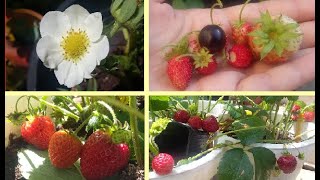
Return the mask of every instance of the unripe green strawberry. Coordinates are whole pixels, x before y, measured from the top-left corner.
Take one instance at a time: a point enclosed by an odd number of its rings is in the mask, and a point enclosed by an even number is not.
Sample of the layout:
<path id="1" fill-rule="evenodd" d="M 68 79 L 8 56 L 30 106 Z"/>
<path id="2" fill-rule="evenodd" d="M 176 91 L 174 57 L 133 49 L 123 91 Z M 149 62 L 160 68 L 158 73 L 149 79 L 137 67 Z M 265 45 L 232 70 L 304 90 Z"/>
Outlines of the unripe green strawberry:
<path id="1" fill-rule="evenodd" d="M 299 49 L 303 39 L 302 31 L 298 23 L 289 17 L 282 15 L 275 16 L 271 16 L 268 11 L 266 13 L 262 13 L 258 23 L 253 27 L 253 31 L 249 35 L 249 45 L 255 57 L 267 63 L 278 63 L 287 61 L 295 52 Z"/>
<path id="2" fill-rule="evenodd" d="M 90 135 L 83 147 L 80 158 L 80 163 L 81 171 L 84 177 L 89 180 L 99 180 L 105 177 L 109 177 L 113 175 L 121 169 L 127 164 L 129 159 L 128 156 L 128 151 L 120 145 L 114 144 L 109 134 L 106 132 L 99 130 Z"/>
<path id="3" fill-rule="evenodd" d="M 35 116 L 34 118 L 28 121 L 24 122 L 22 126 L 21 127 L 21 135 L 25 140 L 26 141 L 41 150 L 45 150 L 48 149 L 49 143 L 51 137 L 54 133 L 55 131 L 55 127 L 53 122 L 52 122 L 50 117 L 46 116 Z"/>
<path id="4" fill-rule="evenodd" d="M 68 168 L 70 167 L 79 159 L 81 151 L 82 145 L 81 141 L 75 136 L 71 134 L 64 130 L 60 130 L 60 131 L 55 132 L 52 136 L 49 143 L 49 147 L 48 151 L 50 160 L 53 166 L 57 167 L 58 168 Z"/>

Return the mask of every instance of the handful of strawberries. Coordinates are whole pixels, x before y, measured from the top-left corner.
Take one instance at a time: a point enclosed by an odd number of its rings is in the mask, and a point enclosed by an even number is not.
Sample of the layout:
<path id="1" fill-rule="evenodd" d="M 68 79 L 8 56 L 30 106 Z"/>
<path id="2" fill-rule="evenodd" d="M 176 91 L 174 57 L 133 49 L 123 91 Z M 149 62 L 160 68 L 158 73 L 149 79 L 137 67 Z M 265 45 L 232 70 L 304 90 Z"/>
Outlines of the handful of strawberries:
<path id="1" fill-rule="evenodd" d="M 302 31 L 298 23 L 289 17 L 284 15 L 279 15 L 271 16 L 268 11 L 260 13 L 260 18 L 253 23 L 241 19 L 243 8 L 251 1 L 247 0 L 243 5 L 239 14 L 239 20 L 232 25 L 232 39 L 229 40 L 223 29 L 218 25 L 214 24 L 211 16 L 212 24 L 206 26 L 199 31 L 190 32 L 186 35 L 170 50 L 165 54 L 165 58 L 168 62 L 167 71 L 168 76 L 173 85 L 180 90 L 185 90 L 188 86 L 191 80 L 193 74 L 198 74 L 203 76 L 210 75 L 217 71 L 219 66 L 226 63 L 237 69 L 244 69 L 250 67 L 254 62 L 261 61 L 270 64 L 275 64 L 285 62 L 299 49 L 303 39 Z M 222 4 L 220 0 L 212 6 L 210 15 L 212 15 L 214 7 L 219 6 L 222 8 Z M 218 57 L 222 57 L 222 61 L 218 61 Z"/>

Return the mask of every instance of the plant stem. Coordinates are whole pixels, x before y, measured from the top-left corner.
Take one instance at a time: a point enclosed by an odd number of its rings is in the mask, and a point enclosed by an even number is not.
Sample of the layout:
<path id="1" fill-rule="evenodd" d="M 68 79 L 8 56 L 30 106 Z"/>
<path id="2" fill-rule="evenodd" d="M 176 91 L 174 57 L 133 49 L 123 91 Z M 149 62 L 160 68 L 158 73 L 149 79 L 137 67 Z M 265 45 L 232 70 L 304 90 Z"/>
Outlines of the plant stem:
<path id="1" fill-rule="evenodd" d="M 20 100 L 21 99 L 24 97 L 28 97 L 26 95 L 22 95 L 24 96 L 19 97 L 16 102 L 15 107 L 15 111 L 18 112 L 18 108 L 16 107 L 18 107 L 18 103 Z"/>
<path id="2" fill-rule="evenodd" d="M 133 114 L 139 118 L 140 120 L 144 121 L 144 114 L 139 111 L 136 109 L 134 109 L 128 106 L 117 100 L 110 97 L 99 97 L 99 99 L 103 100 L 109 104 L 115 106 L 120 109 L 126 111 L 131 114 Z"/>
<path id="3" fill-rule="evenodd" d="M 78 104 L 71 99 L 64 96 L 60 96 L 60 98 L 70 103 L 74 106 L 75 106 L 77 110 L 81 113 L 83 110 L 82 106 Z"/>
<path id="4" fill-rule="evenodd" d="M 123 31 L 124 39 L 127 41 L 126 46 L 124 52 L 124 54 L 128 55 L 130 51 L 130 47 L 131 39 L 130 40 L 131 37 L 129 32 L 127 28 L 123 28 L 122 31 Z"/>
<path id="5" fill-rule="evenodd" d="M 242 6 L 241 11 L 240 9 L 239 22 L 242 23 L 242 13 L 244 9 L 244 8 L 250 1 L 251 0 L 247 0 Z"/>
<path id="6" fill-rule="evenodd" d="M 109 111 L 112 116 L 113 120 L 113 123 L 116 124 L 117 122 L 117 118 L 115 113 L 112 107 L 108 104 L 103 101 L 97 101 L 97 103 L 103 106 Z"/>
<path id="7" fill-rule="evenodd" d="M 219 0 L 217 0 L 217 3 L 213 4 L 210 11 L 210 16 L 212 25 L 214 25 L 212 15 L 213 15 L 213 11 L 215 7 L 220 6 L 220 8 L 223 8 L 223 5 L 221 1 Z"/>
<path id="8" fill-rule="evenodd" d="M 207 108 L 206 109 L 208 114 L 210 111 L 209 112 L 211 105 L 212 96 L 209 96 L 209 103 Z"/>
<path id="9" fill-rule="evenodd" d="M 208 111 L 211 112 L 218 103 L 223 100 L 224 96 L 221 96 L 215 103 L 211 109 Z"/>
<path id="10" fill-rule="evenodd" d="M 279 107 L 280 106 L 278 101 L 276 104 L 276 109 L 273 121 L 272 125 L 273 127 L 272 134 L 274 134 L 276 138 L 276 132 L 275 133 L 276 129 L 276 120 L 278 115 Z"/>
<path id="11" fill-rule="evenodd" d="M 130 125 L 132 134 L 132 138 L 134 149 L 136 156 L 137 162 L 139 166 L 140 167 L 144 167 L 143 164 L 143 154 L 140 147 L 140 144 L 138 136 L 138 127 L 137 118 L 135 114 L 134 113 L 130 113 Z M 132 109 L 137 109 L 136 101 L 136 97 L 134 96 L 130 96 L 129 104 Z"/>
<path id="12" fill-rule="evenodd" d="M 32 97 L 42 103 L 43 103 L 48 106 L 55 110 L 60 112 L 67 116 L 72 118 L 76 120 L 77 121 L 79 120 L 79 116 L 78 116 L 73 113 L 69 111 L 54 104 L 48 102 L 42 99 L 40 99 L 35 96 L 30 96 Z"/>
<path id="13" fill-rule="evenodd" d="M 292 101 L 288 103 L 288 108 L 287 110 L 288 114 L 285 120 L 285 126 L 283 132 L 284 130 L 284 137 L 286 137 L 288 132 L 291 127 L 290 124 L 292 123 L 289 123 L 289 119 L 290 119 L 292 114 L 291 110 L 293 106 L 295 101 L 294 102 Z"/>
<path id="14" fill-rule="evenodd" d="M 82 129 L 84 125 L 88 123 L 90 119 L 94 116 L 98 116 L 98 112 L 94 111 L 93 111 L 91 115 L 84 121 L 83 121 L 79 127 L 75 130 L 73 134 L 76 136 L 77 136 L 78 132 Z"/>
<path id="15" fill-rule="evenodd" d="M 257 127 L 253 127 L 242 129 L 232 131 L 224 132 L 226 133 L 221 133 L 221 134 L 216 136 L 211 139 L 208 140 L 207 143 L 208 144 L 212 143 L 213 141 L 225 135 L 231 134 L 233 133 L 245 131 L 250 130 L 265 128 L 267 126 L 255 126 Z"/>

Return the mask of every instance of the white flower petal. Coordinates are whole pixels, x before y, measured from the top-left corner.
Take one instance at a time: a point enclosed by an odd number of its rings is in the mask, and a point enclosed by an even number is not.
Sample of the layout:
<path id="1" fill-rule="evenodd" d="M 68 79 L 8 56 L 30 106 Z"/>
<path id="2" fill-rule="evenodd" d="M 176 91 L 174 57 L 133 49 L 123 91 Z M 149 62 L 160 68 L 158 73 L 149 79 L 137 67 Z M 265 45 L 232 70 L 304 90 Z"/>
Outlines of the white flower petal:
<path id="1" fill-rule="evenodd" d="M 54 70 L 55 75 L 60 85 L 66 84 L 65 83 L 66 79 L 68 76 L 70 68 L 73 63 L 69 61 L 62 61 L 59 65 L 57 69 Z"/>
<path id="2" fill-rule="evenodd" d="M 83 69 L 85 74 L 85 78 L 90 79 L 91 77 L 91 75 L 90 75 L 97 65 L 97 61 L 96 56 L 94 52 L 91 47 L 91 49 L 89 49 L 89 53 L 87 53 L 79 63 L 79 64 L 82 68 Z"/>
<path id="3" fill-rule="evenodd" d="M 76 64 L 72 64 L 70 68 L 69 72 L 64 84 L 69 88 L 71 88 L 79 84 L 83 81 L 84 77 L 84 73 L 81 67 L 82 66 L 80 66 Z"/>
<path id="4" fill-rule="evenodd" d="M 101 36 L 101 38 L 96 43 L 92 43 L 92 52 L 93 50 L 96 57 L 97 65 L 100 65 L 101 60 L 105 59 L 107 56 L 109 52 L 109 42 L 106 36 L 104 35 L 105 36 Z"/>
<path id="5" fill-rule="evenodd" d="M 56 38 L 54 38 L 50 36 L 44 36 L 39 40 L 37 44 L 36 49 L 37 54 L 40 59 L 44 64 L 45 67 L 53 69 L 57 67 L 62 61 L 63 60 L 63 56 L 62 51 Z"/>
<path id="6" fill-rule="evenodd" d="M 65 13 L 58 11 L 50 11 L 44 15 L 40 23 L 40 33 L 42 37 L 49 35 L 55 37 L 60 38 L 71 28 L 70 21 L 68 17 Z"/>
<path id="7" fill-rule="evenodd" d="M 71 27 L 75 29 L 82 28 L 82 25 L 83 23 L 90 14 L 86 9 L 81 6 L 77 4 L 76 4 L 67 8 L 64 12 L 69 18 L 70 19 Z"/>
<path id="8" fill-rule="evenodd" d="M 101 36 L 103 28 L 102 16 L 100 12 L 90 14 L 84 21 L 83 24 L 83 28 L 85 28 L 88 36 L 92 43 L 93 42 L 98 41 Z"/>

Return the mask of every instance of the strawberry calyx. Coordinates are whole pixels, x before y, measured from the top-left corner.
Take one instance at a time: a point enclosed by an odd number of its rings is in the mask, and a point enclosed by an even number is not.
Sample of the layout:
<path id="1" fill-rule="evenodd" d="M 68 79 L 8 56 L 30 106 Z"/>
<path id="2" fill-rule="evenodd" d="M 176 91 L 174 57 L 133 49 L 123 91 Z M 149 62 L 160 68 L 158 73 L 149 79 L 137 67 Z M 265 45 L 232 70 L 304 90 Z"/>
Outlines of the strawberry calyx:
<path id="1" fill-rule="evenodd" d="M 207 49 L 203 48 L 201 48 L 199 52 L 194 54 L 193 56 L 192 56 L 194 60 L 194 64 L 195 68 L 199 68 L 208 67 L 208 64 L 212 61 L 213 54 L 210 54 L 210 53 Z"/>
<path id="2" fill-rule="evenodd" d="M 286 23 L 281 20 L 282 16 L 282 15 L 273 18 L 267 10 L 265 13 L 262 12 L 259 19 L 257 23 L 258 23 L 259 27 L 254 29 L 254 30 L 247 35 L 251 36 L 256 37 L 253 41 L 254 44 L 262 47 L 262 51 L 260 53 L 260 60 L 261 60 L 268 55 L 267 54 L 273 50 L 275 51 L 278 56 L 282 56 L 282 53 L 286 50 L 289 45 L 290 40 L 295 40 L 295 39 L 302 35 L 302 34 L 296 32 L 296 30 L 299 26 L 299 24 L 297 23 Z"/>

